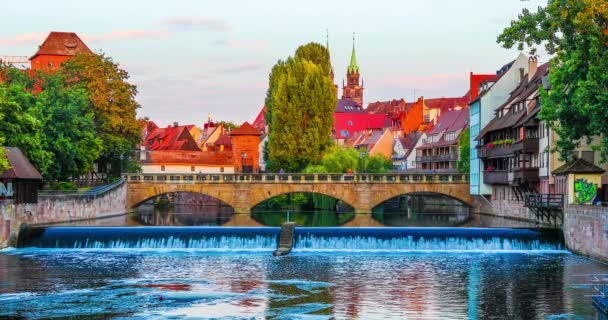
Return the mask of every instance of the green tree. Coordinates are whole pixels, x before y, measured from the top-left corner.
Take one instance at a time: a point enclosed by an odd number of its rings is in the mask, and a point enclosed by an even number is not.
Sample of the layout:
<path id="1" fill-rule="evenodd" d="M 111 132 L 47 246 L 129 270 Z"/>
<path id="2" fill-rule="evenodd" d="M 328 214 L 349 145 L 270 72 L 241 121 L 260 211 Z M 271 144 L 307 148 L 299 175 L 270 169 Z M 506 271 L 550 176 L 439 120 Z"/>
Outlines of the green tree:
<path id="1" fill-rule="evenodd" d="M 229 129 L 232 130 L 237 128 L 240 126 L 235 123 L 231 121 L 221 121 L 218 123 L 218 127 L 221 123 L 223 125 L 225 129 Z"/>
<path id="2" fill-rule="evenodd" d="M 301 46 L 296 50 L 295 57 L 297 59 L 304 59 L 312 62 L 321 68 L 325 74 L 329 75 L 331 68 L 330 54 L 326 47 L 320 44 L 312 42 L 305 45 Z"/>
<path id="3" fill-rule="evenodd" d="M 384 173 L 389 172 L 392 168 L 392 161 L 380 155 L 371 156 L 367 153 L 363 153 L 365 157 L 361 158 L 361 152 L 351 147 L 346 147 L 334 145 L 324 154 L 320 162 L 309 164 L 304 170 L 305 173 L 346 173 L 349 169 L 354 172 L 377 173 Z"/>
<path id="4" fill-rule="evenodd" d="M 563 160 L 569 160 L 580 139 L 596 136 L 601 137 L 600 144 L 593 146 L 599 150 L 604 162 L 608 153 L 608 113 L 606 109 L 608 102 L 608 2 L 604 0 L 549 0 L 547 6 L 539 7 L 535 12 L 524 9 L 517 20 L 512 22 L 499 36 L 497 41 L 508 49 L 516 45 L 521 50 L 528 47 L 531 53 L 536 54 L 538 46 L 544 46 L 547 52 L 555 56 L 551 61 L 549 80 L 551 87 L 550 94 L 541 88 L 541 118 L 547 121 L 557 134 L 556 148 Z"/>
<path id="5" fill-rule="evenodd" d="M 458 144 L 459 148 L 459 159 L 457 163 L 457 169 L 459 173 L 470 173 L 470 129 L 467 127 L 461 134 L 459 138 Z"/>
<path id="6" fill-rule="evenodd" d="M 9 163 L 7 157 L 6 159 L 5 149 L 2 145 L 1 140 L 0 141 L 0 173 L 1 173 L 7 169 L 11 168 L 10 167 Z"/>
<path id="7" fill-rule="evenodd" d="M 110 58 L 102 54 L 98 55 L 90 55 L 82 54 L 74 57 L 63 64 L 61 70 L 73 86 L 84 86 L 87 90 L 94 117 L 94 122 L 97 135 L 102 141 L 103 148 L 98 161 L 102 169 L 109 163 L 112 167 L 112 174 L 116 175 L 121 168 L 133 167 L 133 160 L 130 156 L 136 145 L 140 142 L 142 123 L 136 117 L 136 111 L 140 107 L 135 98 L 137 91 L 136 86 L 128 82 L 129 74 Z"/>
<path id="8" fill-rule="evenodd" d="M 0 65 L 0 102 L 0 140 L 3 140 L 4 145 L 19 148 L 39 171 L 43 173 L 48 169 L 52 161 L 52 154 L 45 147 L 47 138 L 44 131 L 44 123 L 42 119 L 42 115 L 36 107 L 36 96 L 32 93 L 34 90 L 34 81 L 28 74 L 7 65 Z"/>
<path id="9" fill-rule="evenodd" d="M 273 73 L 270 77 L 269 90 L 271 98 L 271 106 L 268 110 L 271 116 L 270 131 L 268 146 L 269 156 L 269 169 L 275 171 L 279 168 L 283 168 L 291 172 L 299 172 L 309 164 L 319 161 L 324 151 L 330 144 L 331 129 L 333 125 L 333 119 L 332 115 L 337 101 L 332 83 L 330 78 L 323 68 L 308 60 L 299 58 L 290 58 L 285 62 L 279 62 L 273 69 Z"/>
<path id="10" fill-rule="evenodd" d="M 86 88 L 82 85 L 76 85 L 66 86 L 66 78 L 62 73 L 45 74 L 41 83 L 42 91 L 38 95 L 36 102 L 36 108 L 42 119 L 45 137 L 44 150 L 52 155 L 51 165 L 44 171 L 45 178 L 52 180 L 65 180 L 91 172 L 93 163 L 99 158 L 102 147 L 102 140 L 98 138 L 95 130 L 94 115 L 90 107 L 89 99 Z"/>

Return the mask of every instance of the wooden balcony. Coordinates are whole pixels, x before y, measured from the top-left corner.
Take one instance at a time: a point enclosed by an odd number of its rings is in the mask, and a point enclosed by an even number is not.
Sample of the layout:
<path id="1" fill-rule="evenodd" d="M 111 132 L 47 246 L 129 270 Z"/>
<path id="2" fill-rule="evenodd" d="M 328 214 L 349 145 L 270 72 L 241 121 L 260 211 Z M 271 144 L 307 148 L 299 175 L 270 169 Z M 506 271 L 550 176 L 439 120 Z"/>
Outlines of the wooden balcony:
<path id="1" fill-rule="evenodd" d="M 454 153 L 448 153 L 450 154 L 432 155 L 418 156 L 416 157 L 416 161 L 421 162 L 433 162 L 454 161 L 458 161 L 458 154 Z"/>
<path id="2" fill-rule="evenodd" d="M 508 157 L 512 155 L 514 150 L 512 145 L 501 145 L 492 147 L 488 147 L 485 145 L 477 145 L 478 154 L 478 158 L 483 159 L 489 158 L 493 158 Z"/>
<path id="3" fill-rule="evenodd" d="M 531 153 L 538 153 L 539 149 L 539 139 L 537 138 L 524 138 L 514 143 L 512 147 L 514 152 Z"/>
<path id="4" fill-rule="evenodd" d="M 492 171 L 490 172 L 484 172 L 483 175 L 483 182 L 486 184 L 496 185 L 503 184 L 505 185 L 508 184 L 508 175 L 507 171 Z"/>
<path id="5" fill-rule="evenodd" d="M 520 182 L 534 182 L 539 181 L 539 168 L 532 168 L 528 167 L 526 168 L 517 168 L 513 169 L 513 180 Z"/>

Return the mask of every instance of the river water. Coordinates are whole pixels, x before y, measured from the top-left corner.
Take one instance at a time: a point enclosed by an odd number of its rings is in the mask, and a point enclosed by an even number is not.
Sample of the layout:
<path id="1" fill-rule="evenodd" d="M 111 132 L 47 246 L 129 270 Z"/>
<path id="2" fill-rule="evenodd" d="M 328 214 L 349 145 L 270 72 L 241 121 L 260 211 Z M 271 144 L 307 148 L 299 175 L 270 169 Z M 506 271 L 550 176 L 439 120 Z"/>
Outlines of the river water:
<path id="1" fill-rule="evenodd" d="M 0 250 L 0 317 L 28 318 L 97 319 L 381 319 L 595 319 L 597 312 L 591 304 L 589 278 L 590 274 L 608 274 L 608 267 L 565 251 L 560 243 L 527 230 L 459 228 L 411 228 L 345 229 L 297 228 L 295 248 L 290 255 L 278 258 L 271 255 L 279 228 L 147 227 L 140 228 L 68 227 L 52 227 L 31 242 L 31 247 Z"/>

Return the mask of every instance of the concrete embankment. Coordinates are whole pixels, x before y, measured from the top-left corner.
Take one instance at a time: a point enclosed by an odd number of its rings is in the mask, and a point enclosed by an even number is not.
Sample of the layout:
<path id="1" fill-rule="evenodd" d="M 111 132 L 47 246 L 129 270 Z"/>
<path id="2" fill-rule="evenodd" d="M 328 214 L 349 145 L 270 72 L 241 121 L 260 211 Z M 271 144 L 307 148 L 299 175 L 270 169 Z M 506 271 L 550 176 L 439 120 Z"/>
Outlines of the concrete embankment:
<path id="1" fill-rule="evenodd" d="M 115 188 L 102 194 L 94 196 L 81 196 L 77 195 L 55 196 L 40 196 L 37 203 L 27 204 L 16 204 L 10 200 L 4 201 L 0 201 L 0 248 L 16 245 L 18 234 L 22 224 L 32 225 L 57 223 L 99 218 L 125 213 L 127 209 L 126 205 L 127 193 L 127 183 L 122 183 Z"/>

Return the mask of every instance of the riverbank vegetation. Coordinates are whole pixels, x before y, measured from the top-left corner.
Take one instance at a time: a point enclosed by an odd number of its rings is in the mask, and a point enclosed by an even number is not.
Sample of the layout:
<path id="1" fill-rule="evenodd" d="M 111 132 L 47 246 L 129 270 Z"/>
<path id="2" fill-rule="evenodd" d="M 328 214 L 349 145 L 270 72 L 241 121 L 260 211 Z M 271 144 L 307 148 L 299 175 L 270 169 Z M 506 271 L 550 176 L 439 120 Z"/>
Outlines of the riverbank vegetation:
<path id="1" fill-rule="evenodd" d="M 541 96 L 542 106 L 540 115 L 558 135 L 555 147 L 563 160 L 570 160 L 575 149 L 582 138 L 590 141 L 593 136 L 601 137 L 593 147 L 599 151 L 604 162 L 608 155 L 608 114 L 605 109 L 608 104 L 608 2 L 604 0 L 550 0 L 546 6 L 538 7 L 536 11 L 524 10 L 515 21 L 499 35 L 497 41 L 507 48 L 516 46 L 520 50 L 528 47 L 534 56 L 541 45 L 553 57 L 550 62 L 549 74 L 550 92 L 541 87 Z"/>
<path id="2" fill-rule="evenodd" d="M 136 110 L 139 106 L 135 100 L 136 87 L 128 82 L 128 73 L 120 68 L 112 59 L 103 55 L 79 55 L 67 61 L 56 72 L 38 72 L 33 74 L 7 65 L 0 65 L 0 112 L 3 124 L 0 128 L 0 142 L 7 146 L 17 147 L 23 151 L 28 158 L 48 181 L 64 181 L 78 178 L 91 172 L 96 167 L 110 176 L 118 175 L 121 168 L 134 169 L 137 163 L 131 160 L 130 153 L 140 141 L 140 123 L 136 118 Z"/>

